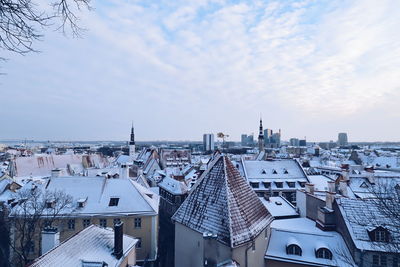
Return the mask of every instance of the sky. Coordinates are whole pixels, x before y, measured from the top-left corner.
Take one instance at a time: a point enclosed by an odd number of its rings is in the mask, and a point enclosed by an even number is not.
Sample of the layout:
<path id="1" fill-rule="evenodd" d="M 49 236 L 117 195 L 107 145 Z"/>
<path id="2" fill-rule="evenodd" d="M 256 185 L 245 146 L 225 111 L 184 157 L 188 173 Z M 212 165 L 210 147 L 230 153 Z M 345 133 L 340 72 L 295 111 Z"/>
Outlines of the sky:
<path id="1" fill-rule="evenodd" d="M 137 140 L 201 140 L 203 134 L 222 132 L 230 136 L 227 140 L 239 140 L 242 133 L 257 133 L 260 114 L 266 129 L 281 130 L 284 141 L 294 137 L 315 141 L 337 140 L 338 132 L 348 132 L 349 141 L 400 141 L 400 0 L 316 1 L 286 1 L 164 0 L 158 1 L 108 0 L 92 2 L 93 10 L 79 13 L 81 26 L 85 28 L 81 38 L 65 36 L 53 28 L 46 30 L 43 40 L 33 44 L 41 53 L 31 53 L 24 56 L 1 52 L 9 61 L 0 63 L 1 71 L 7 74 L 0 76 L 0 139 L 73 140 L 128 140 L 133 120 Z"/>

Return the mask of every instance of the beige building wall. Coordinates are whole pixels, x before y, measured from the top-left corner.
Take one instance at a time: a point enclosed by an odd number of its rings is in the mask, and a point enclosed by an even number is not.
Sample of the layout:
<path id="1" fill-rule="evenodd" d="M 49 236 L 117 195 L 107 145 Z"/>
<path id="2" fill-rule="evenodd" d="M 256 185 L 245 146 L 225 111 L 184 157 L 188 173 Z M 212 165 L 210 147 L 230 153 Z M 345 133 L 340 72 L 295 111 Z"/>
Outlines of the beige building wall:
<path id="1" fill-rule="evenodd" d="M 254 243 L 254 250 L 251 241 L 239 247 L 233 249 L 232 259 L 236 261 L 240 266 L 257 267 L 265 267 L 265 262 L 264 258 L 267 246 L 268 239 L 267 238 L 267 228 L 255 238 Z M 246 263 L 246 253 L 247 255 L 247 266 Z"/>
<path id="2" fill-rule="evenodd" d="M 203 267 L 204 244 L 205 242 L 201 233 L 194 231 L 189 228 L 178 223 L 175 223 L 175 267 L 185 267 L 189 266 L 194 267 Z M 266 251 L 267 243 L 266 230 L 264 230 L 255 238 L 255 250 L 252 249 L 252 243 L 250 242 L 239 247 L 233 249 L 218 242 L 217 248 L 218 262 L 222 262 L 226 260 L 232 259 L 234 260 L 244 267 L 246 266 L 246 248 L 247 250 L 247 255 L 248 267 L 264 267 L 265 263 L 264 256 Z"/>
<path id="3" fill-rule="evenodd" d="M 306 264 L 302 265 L 304 264 L 291 263 L 278 261 L 272 260 L 266 260 L 266 267 L 299 267 L 310 266 Z"/>

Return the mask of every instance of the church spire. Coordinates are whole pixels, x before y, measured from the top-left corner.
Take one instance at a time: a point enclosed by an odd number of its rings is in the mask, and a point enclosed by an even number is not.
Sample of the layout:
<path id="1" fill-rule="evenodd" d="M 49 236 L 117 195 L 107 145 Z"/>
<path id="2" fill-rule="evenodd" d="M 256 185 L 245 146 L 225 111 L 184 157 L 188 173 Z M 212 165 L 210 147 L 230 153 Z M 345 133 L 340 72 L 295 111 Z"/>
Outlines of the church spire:
<path id="1" fill-rule="evenodd" d="M 134 156 L 135 154 L 135 139 L 134 130 L 133 121 L 132 123 L 131 132 L 130 136 L 129 147 L 129 156 Z"/>
<path id="2" fill-rule="evenodd" d="M 260 115 L 260 119 L 259 134 L 258 139 L 259 151 L 264 151 L 264 137 L 262 121 L 262 117 Z"/>

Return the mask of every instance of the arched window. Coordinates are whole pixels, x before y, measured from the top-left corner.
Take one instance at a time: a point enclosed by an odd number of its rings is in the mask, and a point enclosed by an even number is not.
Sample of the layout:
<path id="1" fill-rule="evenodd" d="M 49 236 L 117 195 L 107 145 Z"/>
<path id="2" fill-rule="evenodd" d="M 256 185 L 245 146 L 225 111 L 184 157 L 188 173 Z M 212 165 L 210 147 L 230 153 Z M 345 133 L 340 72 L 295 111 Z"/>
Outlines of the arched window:
<path id="1" fill-rule="evenodd" d="M 319 248 L 316 253 L 316 257 L 319 258 L 327 259 L 332 260 L 332 254 L 330 250 L 326 248 Z"/>
<path id="2" fill-rule="evenodd" d="M 292 255 L 297 255 L 301 256 L 302 255 L 302 251 L 301 249 L 298 245 L 292 244 L 288 246 L 287 247 L 287 254 Z"/>

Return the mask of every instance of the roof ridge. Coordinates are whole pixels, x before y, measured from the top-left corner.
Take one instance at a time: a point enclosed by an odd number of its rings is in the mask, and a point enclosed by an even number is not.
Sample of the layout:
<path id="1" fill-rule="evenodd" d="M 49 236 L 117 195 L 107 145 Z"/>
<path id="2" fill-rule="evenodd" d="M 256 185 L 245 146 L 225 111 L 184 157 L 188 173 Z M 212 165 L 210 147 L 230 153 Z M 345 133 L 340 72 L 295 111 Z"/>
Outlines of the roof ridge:
<path id="1" fill-rule="evenodd" d="M 229 188 L 228 179 L 228 173 L 226 161 L 226 156 L 223 156 L 223 167 L 225 179 L 224 180 L 226 189 L 227 205 L 228 217 L 228 221 L 230 236 L 230 246 L 233 247 L 233 237 L 232 239 L 233 229 L 232 224 L 230 204 L 229 197 L 230 192 Z"/>

